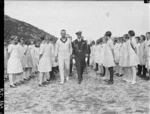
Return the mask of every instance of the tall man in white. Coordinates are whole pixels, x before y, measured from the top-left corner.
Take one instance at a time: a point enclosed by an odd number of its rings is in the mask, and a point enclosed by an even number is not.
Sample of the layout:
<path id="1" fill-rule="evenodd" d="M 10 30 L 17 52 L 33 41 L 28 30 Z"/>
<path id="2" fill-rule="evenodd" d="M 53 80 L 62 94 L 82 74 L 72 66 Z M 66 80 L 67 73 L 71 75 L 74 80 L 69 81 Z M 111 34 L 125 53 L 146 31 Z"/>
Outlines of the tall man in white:
<path id="1" fill-rule="evenodd" d="M 61 30 L 61 38 L 59 39 L 58 40 L 56 43 L 55 57 L 55 61 L 57 61 L 58 59 L 59 67 L 60 75 L 61 83 L 64 83 L 65 79 L 65 75 L 66 77 L 66 81 L 70 80 L 69 79 L 69 73 L 70 63 L 70 59 L 72 52 L 72 47 L 70 39 L 69 40 L 66 36 L 66 30 Z"/>

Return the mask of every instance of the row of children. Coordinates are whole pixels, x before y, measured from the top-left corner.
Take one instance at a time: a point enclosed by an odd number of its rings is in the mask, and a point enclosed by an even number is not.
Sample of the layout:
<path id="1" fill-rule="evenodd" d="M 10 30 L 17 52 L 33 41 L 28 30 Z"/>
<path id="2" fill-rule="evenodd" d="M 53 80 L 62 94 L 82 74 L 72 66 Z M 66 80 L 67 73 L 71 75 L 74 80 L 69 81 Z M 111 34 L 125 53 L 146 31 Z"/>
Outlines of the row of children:
<path id="1" fill-rule="evenodd" d="M 150 76 L 150 32 L 147 32 L 146 35 L 142 35 L 140 36 L 134 37 L 135 35 L 134 31 L 129 31 L 128 34 L 122 35 L 124 36 L 117 39 L 115 39 L 104 37 L 97 40 L 96 45 L 94 41 L 92 41 L 91 45 L 90 64 L 97 72 L 97 74 L 99 74 L 103 77 L 104 75 L 108 75 L 108 69 L 109 67 L 113 67 L 113 69 L 118 77 L 123 76 L 123 79 L 128 82 L 132 82 L 130 83 L 132 84 L 136 83 L 136 75 L 143 78 L 144 79 L 149 80 Z M 109 54 L 112 52 L 108 50 L 113 48 L 113 53 L 115 54 Z M 116 64 L 110 63 L 114 61 L 114 62 Z"/>
<path id="2" fill-rule="evenodd" d="M 46 82 L 50 80 L 50 74 L 52 79 L 53 77 L 54 79 L 54 71 L 58 65 L 59 64 L 54 61 L 54 50 L 55 46 L 53 41 L 51 41 L 49 37 L 42 37 L 41 40 L 32 40 L 24 41 L 26 40 L 22 38 L 18 38 L 17 36 L 11 36 L 11 39 L 9 43 L 7 45 L 7 42 L 4 43 L 4 66 L 5 78 L 9 77 L 10 85 L 10 87 L 16 87 L 16 86 L 21 84 L 33 77 L 39 72 L 40 72 L 39 81 L 39 87 L 41 83 Z M 43 63 L 47 63 L 47 66 L 43 66 Z M 42 58 L 41 55 L 41 54 L 43 54 Z"/>

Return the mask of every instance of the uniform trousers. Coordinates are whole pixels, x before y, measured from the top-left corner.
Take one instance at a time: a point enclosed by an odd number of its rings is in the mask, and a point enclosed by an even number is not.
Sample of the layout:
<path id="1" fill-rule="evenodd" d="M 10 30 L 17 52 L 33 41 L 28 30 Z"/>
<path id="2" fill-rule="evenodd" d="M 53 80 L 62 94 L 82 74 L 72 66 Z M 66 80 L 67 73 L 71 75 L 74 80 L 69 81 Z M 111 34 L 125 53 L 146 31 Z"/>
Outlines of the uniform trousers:
<path id="1" fill-rule="evenodd" d="M 76 65 L 75 63 L 76 67 L 78 76 L 78 80 L 81 82 L 83 79 L 83 77 L 82 77 L 85 66 L 85 59 L 83 58 L 76 57 L 75 59 L 76 61 Z"/>
<path id="2" fill-rule="evenodd" d="M 61 82 L 64 82 L 65 74 L 68 78 L 69 73 L 70 63 L 70 59 L 58 58 L 59 66 L 60 76 Z M 66 71 L 67 71 L 67 72 L 66 73 Z"/>

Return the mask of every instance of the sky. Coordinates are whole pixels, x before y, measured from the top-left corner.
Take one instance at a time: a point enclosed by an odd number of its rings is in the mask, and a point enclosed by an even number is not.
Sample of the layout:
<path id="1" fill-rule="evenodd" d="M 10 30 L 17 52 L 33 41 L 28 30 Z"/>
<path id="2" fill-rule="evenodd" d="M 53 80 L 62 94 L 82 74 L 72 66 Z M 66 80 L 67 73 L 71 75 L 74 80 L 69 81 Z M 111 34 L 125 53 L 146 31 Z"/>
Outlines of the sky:
<path id="1" fill-rule="evenodd" d="M 4 10 L 4 14 L 5 14 L 13 18 L 26 22 L 39 28 L 59 38 L 60 38 L 60 30 L 65 29 L 69 35 L 71 35 L 75 40 L 76 38 L 75 32 L 80 31 L 82 31 L 82 34 L 86 40 L 95 40 L 103 36 L 106 31 L 110 31 L 112 32 L 112 36 L 122 36 L 130 30 L 134 30 L 137 36 L 138 35 L 144 34 L 148 31 L 150 31 L 150 4 L 144 4 L 144 1 L 90 1 L 36 1 L 5 1 Z"/>

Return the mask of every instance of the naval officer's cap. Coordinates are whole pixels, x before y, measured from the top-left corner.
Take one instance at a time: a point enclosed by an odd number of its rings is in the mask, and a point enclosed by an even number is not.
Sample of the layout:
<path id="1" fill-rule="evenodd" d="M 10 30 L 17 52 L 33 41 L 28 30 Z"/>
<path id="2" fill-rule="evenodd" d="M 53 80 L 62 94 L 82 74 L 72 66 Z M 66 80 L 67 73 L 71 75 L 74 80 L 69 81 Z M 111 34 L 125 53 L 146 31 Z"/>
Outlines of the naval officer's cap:
<path id="1" fill-rule="evenodd" d="M 81 35 L 82 33 L 82 31 L 78 31 L 77 33 L 76 31 L 76 35 Z"/>

